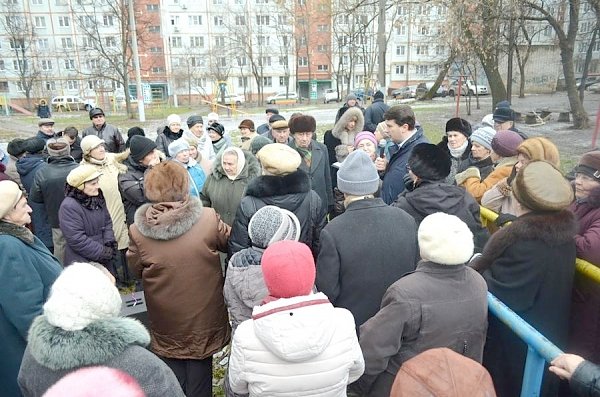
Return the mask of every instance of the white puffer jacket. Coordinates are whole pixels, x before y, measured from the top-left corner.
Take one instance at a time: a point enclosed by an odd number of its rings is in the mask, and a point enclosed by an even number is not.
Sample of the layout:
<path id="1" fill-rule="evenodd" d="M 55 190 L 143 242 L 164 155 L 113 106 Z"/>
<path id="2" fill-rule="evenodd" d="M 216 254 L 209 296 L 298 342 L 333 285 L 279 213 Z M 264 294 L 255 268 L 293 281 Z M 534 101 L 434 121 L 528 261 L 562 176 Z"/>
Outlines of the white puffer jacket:
<path id="1" fill-rule="evenodd" d="M 360 377 L 364 370 L 364 361 L 355 331 L 355 323 L 352 315 L 348 310 L 334 307 L 322 292 L 312 295 L 276 300 L 254 308 L 252 318 L 239 325 L 233 339 L 229 368 L 229 380 L 231 388 L 234 392 L 242 394 L 248 393 L 252 396 L 309 396 L 332 397 L 346 396 L 346 386 Z"/>

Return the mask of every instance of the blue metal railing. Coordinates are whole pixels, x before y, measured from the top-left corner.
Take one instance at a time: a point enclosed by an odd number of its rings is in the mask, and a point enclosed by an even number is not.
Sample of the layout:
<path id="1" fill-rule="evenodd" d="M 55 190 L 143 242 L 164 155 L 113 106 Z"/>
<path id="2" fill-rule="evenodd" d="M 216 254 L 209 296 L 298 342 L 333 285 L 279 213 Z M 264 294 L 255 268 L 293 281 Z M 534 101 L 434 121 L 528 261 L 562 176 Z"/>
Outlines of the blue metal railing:
<path id="1" fill-rule="evenodd" d="M 523 377 L 523 380 L 520 397 L 530 397 L 539 396 L 546 362 L 550 363 L 555 358 L 563 352 L 545 337 L 492 294 L 488 291 L 488 310 L 520 337 L 528 346 L 528 350 Z"/>

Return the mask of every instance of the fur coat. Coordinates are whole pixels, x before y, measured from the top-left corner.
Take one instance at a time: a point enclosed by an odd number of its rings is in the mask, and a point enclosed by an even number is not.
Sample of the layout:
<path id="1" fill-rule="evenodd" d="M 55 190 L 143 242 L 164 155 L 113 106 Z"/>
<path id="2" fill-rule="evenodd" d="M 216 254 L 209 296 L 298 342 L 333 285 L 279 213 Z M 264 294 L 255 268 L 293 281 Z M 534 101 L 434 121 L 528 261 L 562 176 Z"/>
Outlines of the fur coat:
<path id="1" fill-rule="evenodd" d="M 80 331 L 67 331 L 50 324 L 43 314 L 35 319 L 30 329 L 28 339 L 29 343 L 25 352 L 18 378 L 19 385 L 24 397 L 41 397 L 47 389 L 67 374 L 82 367 L 100 365 L 124 371 L 136 379 L 148 397 L 183 396 L 183 393 L 174 374 L 165 363 L 145 348 L 150 343 L 150 337 L 143 325 L 136 320 L 127 318 L 112 318 L 95 321 Z"/>

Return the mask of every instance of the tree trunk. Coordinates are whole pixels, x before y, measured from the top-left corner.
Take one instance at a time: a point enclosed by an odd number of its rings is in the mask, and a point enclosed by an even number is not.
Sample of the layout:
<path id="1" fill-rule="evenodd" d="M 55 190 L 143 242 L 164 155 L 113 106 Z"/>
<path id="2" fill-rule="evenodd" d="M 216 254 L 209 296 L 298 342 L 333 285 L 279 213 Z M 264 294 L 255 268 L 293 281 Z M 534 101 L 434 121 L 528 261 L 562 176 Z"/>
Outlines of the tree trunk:
<path id="1" fill-rule="evenodd" d="M 588 116 L 579 97 L 576 85 L 575 74 L 573 60 L 573 43 L 567 43 L 559 41 L 561 58 L 569 102 L 573 118 L 574 128 L 579 129 L 584 129 L 589 127 L 589 121 Z"/>
<path id="2" fill-rule="evenodd" d="M 447 60 L 445 61 L 440 70 L 434 84 L 428 92 L 424 96 L 419 99 L 421 100 L 431 100 L 439 88 L 445 77 L 451 65 L 454 60 L 454 54 L 451 54 Z"/>
<path id="3" fill-rule="evenodd" d="M 581 102 L 585 101 L 584 100 L 584 96 L 585 86 L 589 70 L 589 66 L 591 62 L 592 57 L 593 49 L 596 43 L 596 39 L 598 31 L 600 28 L 596 27 L 593 31 L 591 39 L 586 52 L 586 57 L 584 63 L 581 81 L 579 89 L 579 97 Z"/>
<path id="4" fill-rule="evenodd" d="M 492 97 L 492 110 L 498 102 L 506 99 L 507 92 L 503 81 L 499 71 L 497 63 L 490 62 L 486 61 L 486 59 L 480 55 L 479 57 L 490 86 L 490 89 Z"/>

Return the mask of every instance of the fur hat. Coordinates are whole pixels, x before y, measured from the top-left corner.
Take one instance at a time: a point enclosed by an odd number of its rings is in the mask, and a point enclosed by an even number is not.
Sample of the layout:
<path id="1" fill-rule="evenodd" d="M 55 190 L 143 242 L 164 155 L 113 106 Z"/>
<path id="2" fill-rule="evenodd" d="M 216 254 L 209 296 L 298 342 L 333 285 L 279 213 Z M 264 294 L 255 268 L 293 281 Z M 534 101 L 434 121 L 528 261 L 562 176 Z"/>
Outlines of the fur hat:
<path id="1" fill-rule="evenodd" d="M 173 124 L 180 124 L 181 126 L 181 118 L 179 115 L 175 114 L 172 114 L 167 117 L 167 126 L 169 126 L 169 127 Z"/>
<path id="2" fill-rule="evenodd" d="M 284 129 L 288 128 L 288 122 L 284 119 L 275 121 L 271 124 L 271 128 L 274 130 Z"/>
<path id="3" fill-rule="evenodd" d="M 270 143 L 259 150 L 256 156 L 260 163 L 264 171 L 271 175 L 283 176 L 295 172 L 301 164 L 301 158 L 299 153 L 287 145 L 278 143 Z"/>
<path id="4" fill-rule="evenodd" d="M 52 138 L 46 142 L 46 146 L 49 156 L 54 157 L 64 157 L 70 155 L 70 145 L 64 138 L 60 138 L 56 139 Z"/>
<path id="5" fill-rule="evenodd" d="M 373 162 L 367 153 L 362 150 L 355 150 L 347 156 L 347 157 L 342 163 L 337 173 L 337 187 L 343 193 L 359 196 L 372 194 L 376 192 L 379 187 L 379 176 L 376 168 Z"/>
<path id="6" fill-rule="evenodd" d="M 568 207 L 574 199 L 574 195 L 573 190 L 570 184 L 556 167 L 545 161 L 534 161 L 529 163 L 519 170 L 511 185 L 513 194 L 519 203 L 525 207 L 533 211 L 559 211 Z"/>
<path id="7" fill-rule="evenodd" d="M 458 117 L 456 117 L 448 120 L 446 124 L 445 131 L 447 133 L 453 131 L 459 132 L 469 139 L 472 133 L 472 129 L 471 125 L 468 121 Z"/>
<path id="8" fill-rule="evenodd" d="M 189 195 L 189 177 L 188 173 L 184 167 L 174 161 L 165 161 L 158 164 L 147 171 L 144 178 L 144 188 L 146 197 L 149 201 L 154 203 L 163 202 L 177 202 L 186 200 Z"/>
<path id="9" fill-rule="evenodd" d="M 43 139 L 35 137 L 31 137 L 33 138 L 28 138 L 23 141 L 22 144 L 22 150 L 23 148 L 25 153 L 26 152 L 32 154 L 38 153 L 43 151 L 45 147 L 46 143 L 47 142 Z"/>
<path id="10" fill-rule="evenodd" d="M 560 155 L 556 146 L 549 140 L 543 137 L 533 137 L 525 140 L 521 143 L 517 149 L 517 152 L 525 155 L 532 161 L 536 161 L 543 160 L 551 163 L 556 167 L 560 167 Z"/>
<path id="11" fill-rule="evenodd" d="M 55 122 L 53 119 L 49 118 L 41 118 L 38 122 L 38 127 L 40 127 L 44 125 L 49 125 L 51 126 L 55 124 Z"/>
<path id="12" fill-rule="evenodd" d="M 174 158 L 182 151 L 191 149 L 186 139 L 184 138 L 180 138 L 168 144 L 168 152 L 170 156 L 170 157 Z"/>
<path id="13" fill-rule="evenodd" d="M 269 117 L 268 122 L 269 123 L 271 124 L 276 122 L 277 121 L 285 120 L 285 117 L 284 117 L 278 113 L 274 114 L 273 114 Z"/>
<path id="14" fill-rule="evenodd" d="M 600 151 L 593 151 L 583 155 L 575 169 L 575 173 L 582 173 L 598 180 L 600 180 Z"/>
<path id="15" fill-rule="evenodd" d="M 105 114 L 101 108 L 97 107 L 95 108 L 90 109 L 89 113 L 89 117 L 91 121 L 95 116 L 96 116 L 100 115 L 105 116 Z"/>
<path id="16" fill-rule="evenodd" d="M 374 99 L 383 99 L 384 97 L 384 95 L 382 91 L 378 90 L 378 92 L 377 90 L 373 96 Z"/>
<path id="17" fill-rule="evenodd" d="M 410 170 L 418 177 L 423 180 L 434 181 L 444 180 L 450 173 L 451 167 L 451 159 L 447 152 L 436 145 L 427 143 L 420 143 L 414 147 L 410 155 L 407 163 Z"/>
<path id="18" fill-rule="evenodd" d="M 107 396 L 116 397 L 144 397 L 146 396 L 136 379 L 127 373 L 117 369 L 103 366 L 96 366 L 94 367 L 85 367 L 69 373 L 53 385 L 44 393 L 43 397 L 103 397 Z"/>
<path id="19" fill-rule="evenodd" d="M 100 177 L 102 173 L 98 171 L 96 167 L 88 164 L 80 164 L 79 166 L 70 171 L 66 178 L 66 182 L 71 186 L 79 190 L 83 190 L 85 182 L 88 182 Z"/>
<path id="20" fill-rule="evenodd" d="M 189 117 L 188 116 L 187 122 L 188 128 L 190 128 L 197 124 L 203 124 L 203 119 L 201 116 L 197 115 L 193 115 Z"/>
<path id="21" fill-rule="evenodd" d="M 259 151 L 265 146 L 274 142 L 270 140 L 270 139 L 264 136 L 260 135 L 258 135 L 251 140 L 250 145 L 250 149 L 252 153 L 256 156 Z"/>
<path id="22" fill-rule="evenodd" d="M 355 136 L 354 143 L 354 147 L 357 148 L 359 143 L 363 140 L 365 140 L 365 139 L 369 140 L 374 144 L 376 148 L 378 147 L 378 143 L 373 133 L 369 131 L 362 131 Z"/>
<path id="23" fill-rule="evenodd" d="M 87 135 L 81 140 L 80 145 L 81 148 L 84 156 L 89 155 L 91 151 L 100 145 L 105 143 L 105 141 L 97 136 L 95 135 Z"/>
<path id="24" fill-rule="evenodd" d="M 299 296 L 309 295 L 313 289 L 316 273 L 316 269 L 312 253 L 308 246 L 302 243 L 295 241 L 280 241 L 274 243 L 267 248 L 262 256 L 261 263 L 263 277 L 270 296 L 276 298 L 288 298 Z"/>
<path id="25" fill-rule="evenodd" d="M 131 138 L 130 145 L 130 155 L 134 161 L 139 162 L 147 155 L 155 149 L 157 148 L 156 143 L 150 139 L 144 136 L 135 135 Z"/>
<path id="26" fill-rule="evenodd" d="M 144 130 L 140 127 L 135 126 L 130 128 L 129 128 L 127 132 L 128 139 L 130 139 L 134 136 L 145 136 L 145 134 Z"/>
<path id="27" fill-rule="evenodd" d="M 514 121 L 515 116 L 513 111 L 510 107 L 506 107 L 502 106 L 503 107 L 497 107 L 494 111 L 493 116 L 493 120 L 500 123 L 508 121 Z"/>
<path id="28" fill-rule="evenodd" d="M 477 362 L 447 348 L 433 348 L 425 351 L 404 362 L 398 372 L 391 390 L 390 397 L 444 396 L 449 397 L 462 397 L 466 396 L 479 397 L 492 397 L 496 396 L 491 376 L 483 366 Z"/>
<path id="29" fill-rule="evenodd" d="M 221 137 L 224 135 L 225 131 L 224 126 L 221 124 L 217 122 L 215 122 L 208 126 L 207 131 L 213 131 L 220 135 Z"/>
<path id="30" fill-rule="evenodd" d="M 17 183 L 11 180 L 2 180 L 0 183 L 0 219 L 4 218 L 5 216 L 13 210 L 23 195 L 23 193 Z"/>
<path id="31" fill-rule="evenodd" d="M 503 130 L 497 132 L 492 140 L 491 146 L 493 151 L 497 154 L 503 157 L 512 157 L 517 155 L 517 149 L 522 142 L 523 142 L 523 138 L 517 133 L 513 131 L 509 130 Z"/>
<path id="32" fill-rule="evenodd" d="M 295 214 L 287 210 L 272 205 L 268 205 L 259 209 L 251 218 L 248 227 L 248 233 L 253 246 L 263 249 L 278 241 L 289 240 L 298 241 L 300 235 L 301 229 L 300 223 Z"/>
<path id="33" fill-rule="evenodd" d="M 255 126 L 253 121 L 249 119 L 245 119 L 239 124 L 238 129 L 246 128 L 253 132 L 255 131 Z"/>
<path id="34" fill-rule="evenodd" d="M 290 118 L 288 124 L 290 129 L 290 133 L 293 134 L 299 132 L 316 132 L 316 121 L 313 116 L 301 114 L 295 117 Z"/>
<path id="35" fill-rule="evenodd" d="M 278 109 L 273 107 L 268 107 L 270 108 L 266 108 L 265 113 L 265 114 L 268 113 L 275 114 L 279 114 L 279 110 Z"/>
<path id="36" fill-rule="evenodd" d="M 474 248 L 473 234 L 465 223 L 456 216 L 438 212 L 424 218 L 418 229 L 418 241 L 421 257 L 425 260 L 444 265 L 457 265 L 466 263 L 472 257 Z"/>
<path id="37" fill-rule="evenodd" d="M 24 144 L 26 140 L 21 138 L 15 138 L 8 143 L 7 148 L 7 152 L 12 156 L 17 158 L 26 152 L 25 146 Z"/>
<path id="38" fill-rule="evenodd" d="M 119 316 L 122 304 L 121 297 L 118 290 L 109 277 L 106 270 L 102 270 L 89 263 L 74 263 L 64 269 L 51 287 L 51 293 L 43 308 L 47 320 L 50 324 L 67 331 L 74 331 L 81 330 L 95 321 Z"/>
<path id="39" fill-rule="evenodd" d="M 482 146 L 489 150 L 493 149 L 491 145 L 493 139 L 496 134 L 496 130 L 492 127 L 484 126 L 479 128 L 474 131 L 470 138 L 472 143 L 477 143 Z"/>

